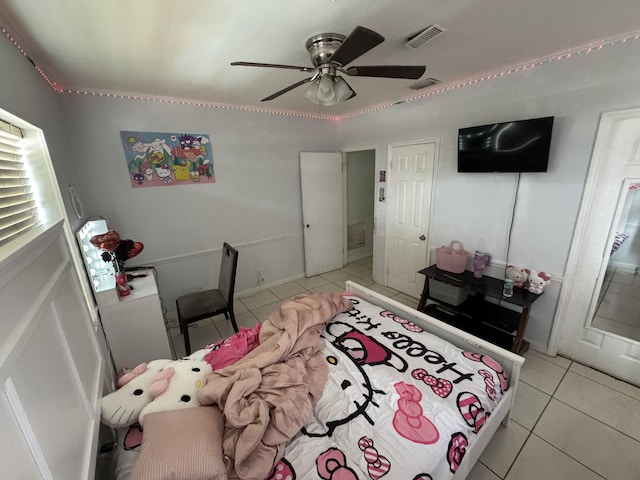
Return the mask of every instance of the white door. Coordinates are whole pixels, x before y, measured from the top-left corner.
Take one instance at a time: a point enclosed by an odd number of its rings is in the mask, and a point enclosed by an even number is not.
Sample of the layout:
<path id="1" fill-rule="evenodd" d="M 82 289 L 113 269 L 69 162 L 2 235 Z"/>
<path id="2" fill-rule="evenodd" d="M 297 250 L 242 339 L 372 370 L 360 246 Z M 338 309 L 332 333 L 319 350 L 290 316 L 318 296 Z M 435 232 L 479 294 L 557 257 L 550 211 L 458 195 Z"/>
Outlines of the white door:
<path id="1" fill-rule="evenodd" d="M 593 327 L 592 322 L 610 254 L 615 232 L 630 186 L 640 181 L 640 108 L 605 114 L 601 118 L 582 204 L 575 232 L 554 324 L 550 353 L 558 352 L 570 358 L 629 382 L 640 385 L 640 342 Z"/>
<path id="2" fill-rule="evenodd" d="M 341 153 L 301 152 L 300 157 L 305 265 L 306 276 L 312 276 L 338 269 L 343 268 L 344 223 L 343 218 L 343 175 L 342 158 Z"/>
<path id="3" fill-rule="evenodd" d="M 424 276 L 417 273 L 421 269 L 427 266 L 429 244 L 429 224 L 433 186 L 434 165 L 437 146 L 435 142 L 419 144 L 392 146 L 387 180 L 388 190 L 386 257 L 387 257 L 387 282 L 388 286 L 413 297 L 419 297 L 424 283 Z"/>

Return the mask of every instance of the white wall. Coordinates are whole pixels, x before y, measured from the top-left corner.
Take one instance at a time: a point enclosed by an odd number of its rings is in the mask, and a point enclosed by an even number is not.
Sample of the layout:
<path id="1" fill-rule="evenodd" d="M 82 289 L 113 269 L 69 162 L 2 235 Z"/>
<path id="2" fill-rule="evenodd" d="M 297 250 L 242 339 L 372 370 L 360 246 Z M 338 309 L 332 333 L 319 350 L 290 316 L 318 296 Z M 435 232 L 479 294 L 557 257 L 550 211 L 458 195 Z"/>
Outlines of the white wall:
<path id="1" fill-rule="evenodd" d="M 355 145 L 376 145 L 377 170 L 386 170 L 388 143 L 430 138 L 440 138 L 440 151 L 434 220 L 432 234 L 433 248 L 458 238 L 470 252 L 479 247 L 480 239 L 484 239 L 486 250 L 492 255 L 495 266 L 489 273 L 500 277 L 506 261 L 551 273 L 554 280 L 545 293 L 533 306 L 526 337 L 536 347 L 544 349 L 547 345 L 599 119 L 601 112 L 640 106 L 639 80 L 640 43 L 636 41 L 621 44 L 484 82 L 439 94 L 420 101 L 408 102 L 383 110 L 339 122 L 339 148 L 348 148 Z M 547 116 L 555 116 L 549 171 L 545 173 L 521 173 L 510 243 L 509 232 L 518 174 L 457 174 L 457 133 L 459 128 L 495 122 Z M 385 231 L 384 204 L 376 203 L 377 231 Z M 378 256 L 374 262 L 374 278 L 382 278 L 383 259 Z M 376 252 L 384 252 L 383 238 L 377 236 Z"/>
<path id="2" fill-rule="evenodd" d="M 0 39 L 0 102 L 0 108 L 42 130 L 46 141 L 49 153 L 55 164 L 55 175 L 60 188 L 72 228 L 76 227 L 78 222 L 73 213 L 67 192 L 67 185 L 76 183 L 77 179 L 73 166 L 73 159 L 68 153 L 65 131 L 59 108 L 58 97 L 27 59 L 3 35 Z M 49 188 L 49 180 L 43 177 L 41 183 L 45 189 L 43 193 L 52 220 L 62 218 L 63 214 L 56 203 L 56 193 Z M 40 177 L 43 171 L 36 171 L 35 175 Z M 37 140 L 30 131 L 30 139 Z"/>
<path id="3" fill-rule="evenodd" d="M 77 273 L 81 263 L 69 225 L 60 223 L 68 214 L 77 227 L 78 220 L 73 217 L 68 196 L 59 194 L 66 191 L 66 185 L 77 182 L 72 158 L 68 153 L 64 124 L 60 115 L 58 97 L 23 55 L 2 36 L 0 40 L 0 108 L 3 117 L 25 129 L 26 156 L 40 190 L 44 220 L 50 225 L 41 225 L 0 248 L 0 307 L 3 313 L 2 334 L 1 384 L 3 437 L 0 442 L 5 446 L 0 463 L 17 478 L 39 478 L 43 475 L 58 478 L 88 478 L 94 473 L 98 447 L 98 432 L 104 373 L 109 380 L 111 368 L 107 362 L 106 345 L 100 333 L 94 338 L 97 315 L 89 310 L 89 287 Z M 56 414 L 42 415 L 41 397 Z M 49 157 L 55 161 L 55 175 Z M 43 133 L 48 148 L 43 148 Z M 61 430 L 57 427 L 61 422 L 66 426 Z"/>
<path id="4" fill-rule="evenodd" d="M 457 174 L 455 161 L 458 127 L 548 115 L 556 116 L 549 173 L 522 174 L 515 210 L 508 261 L 551 273 L 555 280 L 541 299 L 534 304 L 526 338 L 540 349 L 547 345 L 600 113 L 640 106 L 640 43 L 631 41 L 471 86 L 345 120 L 337 123 L 245 112 L 75 95 L 56 98 L 32 67 L 7 41 L 0 42 L 0 106 L 44 128 L 60 184 L 77 183 L 88 215 L 104 214 L 121 234 L 146 243 L 138 262 L 159 265 L 161 292 L 170 311 L 176 294 L 215 283 L 220 245 L 226 240 L 241 246 L 238 291 L 255 287 L 255 268 L 262 268 L 268 282 L 303 274 L 303 260 L 298 155 L 300 151 L 327 151 L 367 145 L 376 147 L 376 171 L 386 170 L 388 143 L 424 138 L 440 138 L 440 156 L 432 238 L 434 247 L 458 238 L 472 251 L 482 237 L 497 266 L 490 273 L 498 275 L 507 258 L 507 244 L 516 184 L 516 174 Z M 119 130 L 198 132 L 211 134 L 218 183 L 211 185 L 132 189 L 129 184 L 119 138 Z M 376 236 L 374 278 L 380 278 L 384 238 Z M 376 202 L 377 231 L 385 232 L 385 204 Z M 69 133 L 69 149 L 65 142 L 65 128 Z M 62 105 L 62 118 L 57 113 L 58 103 Z"/>
<path id="5" fill-rule="evenodd" d="M 13 118 L 4 118 L 25 129 L 25 143 L 26 157 L 36 180 L 43 222 L 50 224 L 62 219 L 66 221 L 64 230 L 72 249 L 73 261 L 78 269 L 83 265 L 78 250 L 74 248 L 75 240 L 72 231 L 76 229 L 80 223 L 73 213 L 67 186 L 78 182 L 79 177 L 74 165 L 74 159 L 69 153 L 65 126 L 61 116 L 58 96 L 28 60 L 3 35 L 0 40 L 0 109 Z M 15 249 L 26 240 L 21 238 L 4 247 L 4 251 Z M 93 302 L 89 284 L 83 283 L 84 292 L 89 305 Z M 97 313 L 92 310 L 92 321 L 97 322 Z"/>
<path id="6" fill-rule="evenodd" d="M 300 277 L 304 272 L 299 156 L 300 151 L 320 151 L 335 150 L 335 123 L 269 114 L 81 95 L 68 95 L 61 98 L 62 110 L 71 139 L 70 155 L 76 158 L 81 182 L 78 186 L 88 215 L 106 217 L 111 228 L 118 230 L 122 237 L 144 242 L 144 250 L 130 265 L 149 264 L 158 266 L 160 292 L 166 308 L 175 311 L 175 298 L 184 293 L 217 285 L 220 250 L 225 240 L 239 249 L 239 258 L 236 291 L 240 292 L 257 287 L 256 269 L 261 269 L 267 284 L 287 278 Z M 132 189 L 120 137 L 120 130 L 150 132 L 205 133 L 211 138 L 216 183 Z"/>

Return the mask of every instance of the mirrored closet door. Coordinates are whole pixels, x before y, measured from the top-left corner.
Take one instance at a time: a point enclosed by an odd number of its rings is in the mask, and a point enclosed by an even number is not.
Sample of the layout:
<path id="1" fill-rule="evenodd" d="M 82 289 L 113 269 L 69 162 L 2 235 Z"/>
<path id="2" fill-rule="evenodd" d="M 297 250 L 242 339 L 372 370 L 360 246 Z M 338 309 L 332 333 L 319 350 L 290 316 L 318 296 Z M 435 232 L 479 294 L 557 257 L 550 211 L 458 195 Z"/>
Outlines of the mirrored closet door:
<path id="1" fill-rule="evenodd" d="M 610 234 L 611 246 L 606 269 L 600 280 L 600 293 L 591 323 L 593 327 L 621 336 L 640 341 L 640 182 L 625 181 L 621 191 L 619 204 L 616 213 L 617 221 L 613 226 L 613 230 Z"/>
<path id="2" fill-rule="evenodd" d="M 640 326 L 636 322 L 640 315 L 640 281 L 638 274 L 640 239 L 637 231 L 640 220 L 640 204 L 640 108 L 602 113 L 597 133 L 586 183 L 557 309 L 548 353 L 553 355 L 557 353 L 618 378 L 640 386 Z"/>

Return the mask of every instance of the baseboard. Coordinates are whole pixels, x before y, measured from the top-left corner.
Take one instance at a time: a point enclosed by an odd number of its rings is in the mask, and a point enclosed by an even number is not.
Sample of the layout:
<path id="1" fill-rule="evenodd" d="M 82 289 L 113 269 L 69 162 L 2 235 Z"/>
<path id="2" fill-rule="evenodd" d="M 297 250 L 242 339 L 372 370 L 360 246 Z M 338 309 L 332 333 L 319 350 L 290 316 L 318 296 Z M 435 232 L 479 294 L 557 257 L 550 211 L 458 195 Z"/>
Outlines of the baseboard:
<path id="1" fill-rule="evenodd" d="M 633 272 L 637 271 L 638 265 L 633 264 L 624 262 L 622 262 L 610 261 L 610 266 Z"/>
<path id="2" fill-rule="evenodd" d="M 351 263 L 366 258 L 373 256 L 373 251 L 372 247 L 362 251 L 354 250 L 348 252 L 347 255 L 347 263 Z"/>
<path id="3" fill-rule="evenodd" d="M 297 280 L 306 276 L 302 273 L 296 275 L 283 278 L 276 281 L 261 284 L 261 285 L 248 289 L 246 289 L 240 292 L 236 292 L 235 297 L 241 299 L 258 293 L 263 290 L 278 286 L 282 284 Z"/>

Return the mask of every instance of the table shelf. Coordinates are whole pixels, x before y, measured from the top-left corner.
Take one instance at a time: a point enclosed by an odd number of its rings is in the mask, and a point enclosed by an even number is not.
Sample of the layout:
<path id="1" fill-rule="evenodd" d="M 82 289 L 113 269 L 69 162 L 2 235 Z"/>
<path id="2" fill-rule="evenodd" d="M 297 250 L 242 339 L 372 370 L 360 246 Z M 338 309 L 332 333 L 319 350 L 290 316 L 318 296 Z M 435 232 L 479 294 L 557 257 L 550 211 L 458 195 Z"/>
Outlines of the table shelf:
<path id="1" fill-rule="evenodd" d="M 447 272 L 433 265 L 418 272 L 425 275 L 425 283 L 418 309 L 438 319 L 509 350 L 522 354 L 528 349 L 528 343 L 523 339 L 531 305 L 540 296 L 521 288 L 514 288 L 513 297 L 502 297 L 503 280 L 484 275 L 481 279 L 475 278 L 470 270 L 459 274 Z M 435 280 L 467 290 L 468 297 L 458 305 L 453 305 L 431 295 L 429 287 L 430 280 Z M 427 299 L 436 302 L 427 305 Z"/>

